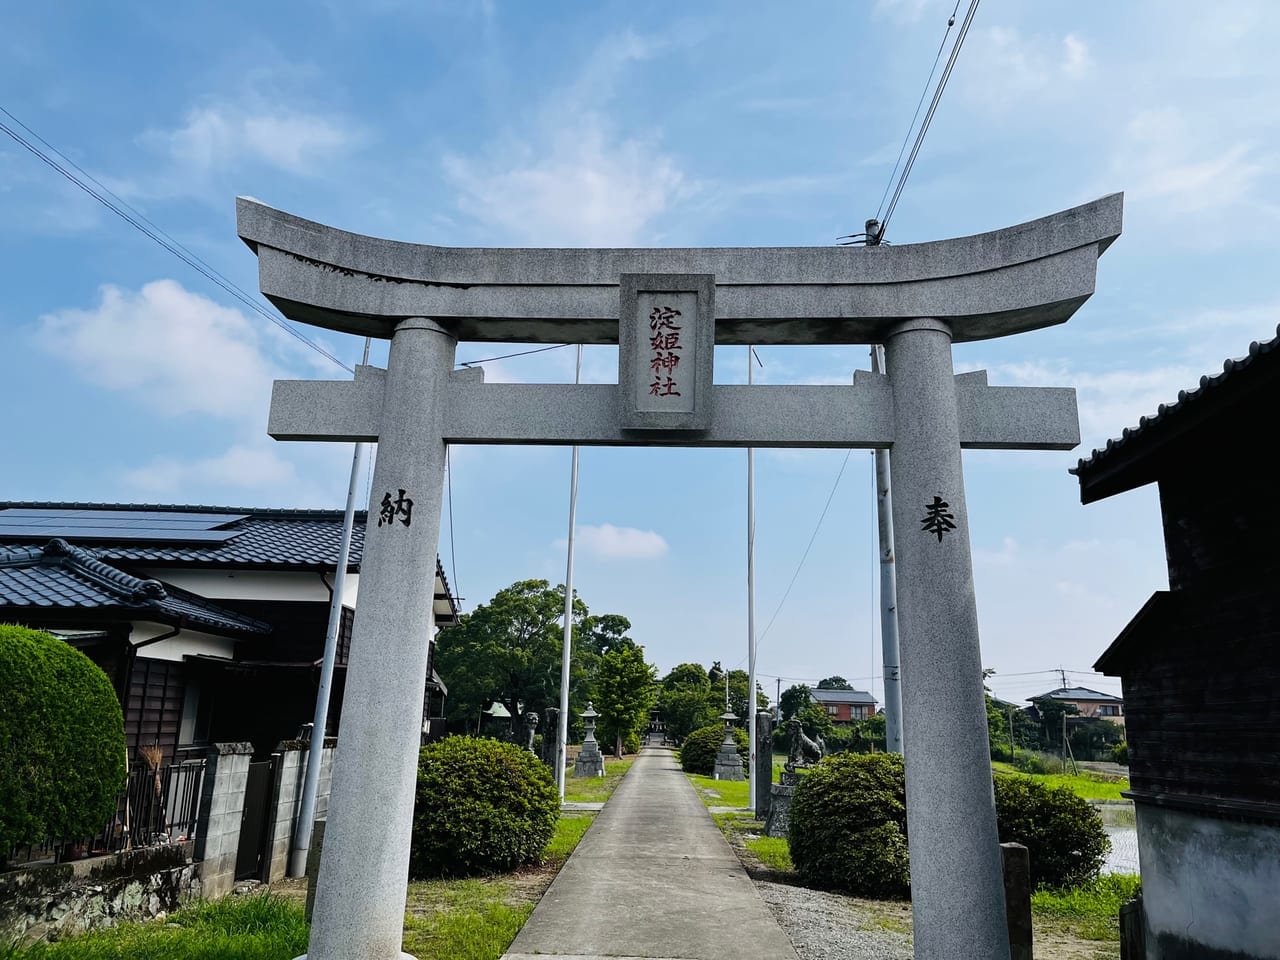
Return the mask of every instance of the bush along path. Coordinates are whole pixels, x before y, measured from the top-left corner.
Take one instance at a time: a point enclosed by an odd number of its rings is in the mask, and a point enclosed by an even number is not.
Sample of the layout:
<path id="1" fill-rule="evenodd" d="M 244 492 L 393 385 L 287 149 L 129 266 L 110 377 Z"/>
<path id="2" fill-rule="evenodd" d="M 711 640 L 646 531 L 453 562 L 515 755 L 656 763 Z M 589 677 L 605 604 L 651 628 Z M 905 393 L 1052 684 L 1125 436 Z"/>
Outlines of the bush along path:
<path id="1" fill-rule="evenodd" d="M 792 834 L 788 840 L 763 837 L 763 824 L 746 813 L 715 813 L 714 817 L 802 957 L 910 957 L 909 865 L 906 853 L 905 797 L 899 756 L 845 754 L 822 761 L 797 791 L 791 814 Z M 1027 778 L 996 777 L 1001 839 L 1026 843 L 1032 850 L 1033 873 L 1040 885 L 1032 900 L 1037 959 L 1119 958 L 1117 910 L 1137 892 L 1137 878 L 1097 874 L 1107 842 L 1090 804 L 1066 790 L 1051 790 Z"/>

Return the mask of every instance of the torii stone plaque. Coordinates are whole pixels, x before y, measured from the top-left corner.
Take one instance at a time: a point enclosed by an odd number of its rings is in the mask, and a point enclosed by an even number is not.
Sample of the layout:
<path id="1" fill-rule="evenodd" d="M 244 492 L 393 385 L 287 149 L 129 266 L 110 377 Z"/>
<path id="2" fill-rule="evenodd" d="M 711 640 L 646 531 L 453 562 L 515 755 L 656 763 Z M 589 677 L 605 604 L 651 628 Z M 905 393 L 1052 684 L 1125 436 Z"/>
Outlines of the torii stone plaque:
<path id="1" fill-rule="evenodd" d="M 237 231 L 259 258 L 261 291 L 290 319 L 391 340 L 387 370 L 359 366 L 354 382 L 278 381 L 273 394 L 268 433 L 280 440 L 378 441 L 357 615 L 308 957 L 317 960 L 400 958 L 421 709 L 428 645 L 446 446 L 470 443 L 890 448 L 893 454 L 894 512 L 915 955 L 930 960 L 1009 958 L 989 756 L 969 532 L 961 466 L 961 449 L 1072 449 L 1080 440 L 1073 389 L 990 387 L 984 371 L 954 376 L 951 345 L 1064 323 L 1094 291 L 1097 258 L 1121 232 L 1122 195 L 1117 194 L 1019 226 L 960 239 L 894 247 L 651 249 L 483 249 L 435 247 L 368 238 L 298 218 L 241 197 Z M 887 373 L 859 372 L 847 386 L 713 386 L 710 359 L 714 344 L 885 344 Z M 453 371 L 456 341 L 621 343 L 619 385 L 485 384 L 478 370 Z"/>

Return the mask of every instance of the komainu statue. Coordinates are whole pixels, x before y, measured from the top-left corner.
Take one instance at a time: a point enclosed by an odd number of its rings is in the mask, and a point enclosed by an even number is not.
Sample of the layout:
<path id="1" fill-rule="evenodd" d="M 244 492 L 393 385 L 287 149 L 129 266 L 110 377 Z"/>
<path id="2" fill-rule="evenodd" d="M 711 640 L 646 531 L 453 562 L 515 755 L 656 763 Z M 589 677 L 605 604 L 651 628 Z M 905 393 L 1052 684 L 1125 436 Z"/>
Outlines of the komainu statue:
<path id="1" fill-rule="evenodd" d="M 821 759 L 826 753 L 824 740 L 819 736 L 814 740 L 805 735 L 801 722 L 798 718 L 793 717 L 788 722 L 789 756 L 784 768 L 789 772 L 793 772 L 799 767 L 807 767 Z"/>

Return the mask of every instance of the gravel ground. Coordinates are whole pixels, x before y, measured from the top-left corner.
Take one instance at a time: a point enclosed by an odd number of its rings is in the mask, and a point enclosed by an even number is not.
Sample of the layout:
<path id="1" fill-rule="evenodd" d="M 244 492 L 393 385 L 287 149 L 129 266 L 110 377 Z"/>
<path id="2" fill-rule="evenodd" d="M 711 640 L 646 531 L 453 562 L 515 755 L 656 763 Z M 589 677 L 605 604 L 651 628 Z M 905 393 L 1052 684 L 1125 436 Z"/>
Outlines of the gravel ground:
<path id="1" fill-rule="evenodd" d="M 757 880 L 756 887 L 789 938 L 801 960 L 912 960 L 911 940 L 907 935 L 896 931 L 902 924 L 897 915 L 902 914 L 909 920 L 909 906 L 900 904 L 872 905 L 843 896 L 789 885 Z"/>

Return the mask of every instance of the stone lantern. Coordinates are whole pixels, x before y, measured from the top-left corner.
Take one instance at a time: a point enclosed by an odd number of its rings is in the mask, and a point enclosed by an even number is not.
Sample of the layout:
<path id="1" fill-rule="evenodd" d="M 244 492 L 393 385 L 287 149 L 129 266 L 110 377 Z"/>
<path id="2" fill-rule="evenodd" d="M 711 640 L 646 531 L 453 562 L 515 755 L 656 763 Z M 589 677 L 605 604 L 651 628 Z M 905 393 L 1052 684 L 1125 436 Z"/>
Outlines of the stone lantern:
<path id="1" fill-rule="evenodd" d="M 725 737 L 715 760 L 714 779 L 740 781 L 745 779 L 742 762 L 732 735 L 732 724 L 738 717 L 731 711 L 727 710 L 720 718 L 725 721 Z"/>
<path id="2" fill-rule="evenodd" d="M 586 710 L 580 714 L 585 722 L 585 738 L 575 763 L 573 777 L 601 777 L 605 775 L 603 758 L 600 752 L 594 735 L 595 721 L 599 715 L 593 708 L 592 702 L 589 701 Z"/>

